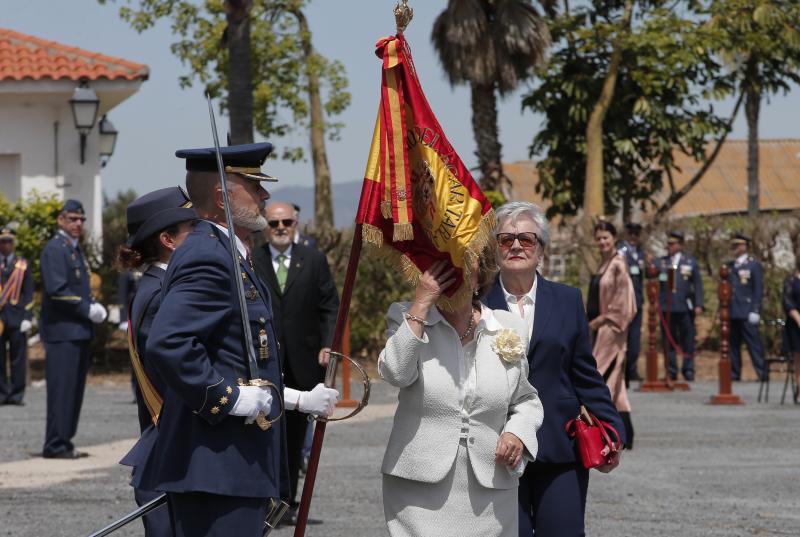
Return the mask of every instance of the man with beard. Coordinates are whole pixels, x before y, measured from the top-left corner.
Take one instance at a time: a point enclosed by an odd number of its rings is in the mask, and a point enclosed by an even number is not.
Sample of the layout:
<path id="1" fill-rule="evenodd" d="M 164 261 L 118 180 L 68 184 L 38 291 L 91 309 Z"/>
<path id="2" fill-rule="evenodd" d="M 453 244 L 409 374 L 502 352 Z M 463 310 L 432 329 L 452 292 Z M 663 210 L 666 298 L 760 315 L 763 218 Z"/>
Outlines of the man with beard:
<path id="1" fill-rule="evenodd" d="M 278 420 L 282 412 L 283 383 L 274 330 L 269 292 L 254 274 L 245 241 L 250 233 L 266 228 L 266 219 L 260 214 L 269 195 L 261 181 L 276 181 L 259 170 L 273 146 L 267 142 L 221 148 L 233 221 L 237 266 L 233 268 L 216 155 L 214 148 L 179 150 L 175 155 L 186 160 L 186 188 L 200 219 L 170 260 L 163 282 L 162 301 L 146 345 L 147 358 L 166 383 L 156 440 L 149 446 L 141 446 L 145 453 L 132 454 L 136 462 L 132 486 L 167 493 L 174 536 L 261 536 L 270 503 L 288 495 L 284 419 Z M 247 385 L 250 375 L 235 278 L 242 278 L 259 379 L 272 383 L 271 387 Z M 317 405 L 307 410 L 319 414 L 329 413 L 335 403 L 335 390 L 329 390 L 324 397 L 311 398 Z M 265 430 L 252 424 L 262 412 L 275 424 Z"/>
<path id="2" fill-rule="evenodd" d="M 286 386 L 299 390 L 318 390 L 322 388 L 328 357 L 327 353 L 332 342 L 339 302 L 336 288 L 324 253 L 311 246 L 302 245 L 294 240 L 298 224 L 294 208 L 287 203 L 273 202 L 266 209 L 268 227 L 266 231 L 267 243 L 253 252 L 256 273 L 267 285 L 271 294 L 279 350 Z M 308 418 L 299 411 L 303 407 L 286 397 L 286 419 L 291 511 L 286 519 L 287 524 L 295 522 L 297 509 L 296 494 L 299 473 L 303 460 L 303 446 L 308 428 Z"/>

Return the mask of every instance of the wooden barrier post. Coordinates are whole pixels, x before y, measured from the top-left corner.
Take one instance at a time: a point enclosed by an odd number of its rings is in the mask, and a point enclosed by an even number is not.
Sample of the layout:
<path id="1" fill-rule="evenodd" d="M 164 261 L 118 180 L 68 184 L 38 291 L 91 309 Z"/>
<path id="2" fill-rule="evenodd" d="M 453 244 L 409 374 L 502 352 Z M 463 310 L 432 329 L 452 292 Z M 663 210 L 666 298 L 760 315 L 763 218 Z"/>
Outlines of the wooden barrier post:
<path id="1" fill-rule="evenodd" d="M 720 267 L 720 281 L 718 290 L 720 322 L 720 350 L 719 373 L 719 393 L 711 397 L 710 404 L 721 405 L 743 405 L 744 401 L 737 395 L 732 393 L 732 380 L 729 353 L 730 315 L 729 310 L 732 294 L 731 285 L 729 281 L 729 267 L 725 264 Z"/>
<path id="2" fill-rule="evenodd" d="M 658 379 L 658 360 L 659 354 L 657 348 L 657 337 L 656 332 L 658 325 L 658 308 L 657 304 L 658 298 L 659 284 L 657 279 L 658 271 L 654 264 L 650 264 L 647 269 L 646 293 L 648 298 L 647 315 L 648 341 L 646 359 L 646 377 L 644 382 L 639 386 L 639 391 L 646 392 L 660 392 L 671 391 L 670 387 L 665 382 Z"/>
<path id="3" fill-rule="evenodd" d="M 352 408 L 356 407 L 360 402 L 350 398 L 350 362 L 347 360 L 342 360 L 342 380 L 341 385 L 342 389 L 341 398 L 336 407 Z M 350 322 L 349 317 L 345 325 L 342 346 L 342 353 L 348 356 L 351 355 L 350 328 Z"/>

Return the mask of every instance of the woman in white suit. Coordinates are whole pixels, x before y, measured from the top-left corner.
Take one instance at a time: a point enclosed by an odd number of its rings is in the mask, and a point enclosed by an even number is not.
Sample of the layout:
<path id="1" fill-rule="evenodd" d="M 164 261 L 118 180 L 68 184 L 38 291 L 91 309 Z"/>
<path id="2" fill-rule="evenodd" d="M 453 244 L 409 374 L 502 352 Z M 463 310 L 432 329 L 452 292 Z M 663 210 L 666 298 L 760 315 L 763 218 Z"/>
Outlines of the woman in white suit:
<path id="1" fill-rule="evenodd" d="M 413 303 L 393 303 L 388 312 L 388 341 L 378 360 L 381 377 L 400 389 L 393 427 L 382 465 L 384 510 L 391 537 L 449 536 L 518 537 L 517 486 L 526 463 L 534 459 L 537 452 L 536 432 L 543 420 L 543 410 L 536 391 L 528 381 L 527 330 L 521 319 L 507 312 L 480 306 L 479 297 L 491 287 L 496 273 L 495 248 L 486 248 L 469 283 L 474 291 L 474 301 L 451 313 L 434 306 L 444 290 L 454 283 L 453 270 L 445 270 L 445 263 L 437 263 L 421 275 Z"/>

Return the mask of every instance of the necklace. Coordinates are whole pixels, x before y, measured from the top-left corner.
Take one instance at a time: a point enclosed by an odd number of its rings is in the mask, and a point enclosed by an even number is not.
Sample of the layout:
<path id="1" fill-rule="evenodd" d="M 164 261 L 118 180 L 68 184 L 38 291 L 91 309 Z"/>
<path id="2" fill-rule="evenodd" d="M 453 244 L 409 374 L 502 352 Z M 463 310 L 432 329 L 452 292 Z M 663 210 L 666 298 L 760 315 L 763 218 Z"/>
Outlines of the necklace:
<path id="1" fill-rule="evenodd" d="M 469 320 L 468 325 L 465 331 L 459 338 L 462 341 L 467 338 L 471 335 L 474 329 L 474 311 L 471 310 L 470 316 Z"/>

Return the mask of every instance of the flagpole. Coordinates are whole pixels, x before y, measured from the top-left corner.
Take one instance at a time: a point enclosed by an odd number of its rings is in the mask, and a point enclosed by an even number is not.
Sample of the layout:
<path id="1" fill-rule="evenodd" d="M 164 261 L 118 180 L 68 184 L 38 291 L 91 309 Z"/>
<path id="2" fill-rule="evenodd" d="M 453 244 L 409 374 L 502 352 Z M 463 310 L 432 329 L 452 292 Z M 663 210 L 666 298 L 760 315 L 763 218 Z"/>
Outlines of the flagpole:
<path id="1" fill-rule="evenodd" d="M 343 337 L 348 317 L 353 288 L 362 249 L 362 224 L 356 224 L 339 308 L 336 323 L 333 342 L 331 348 L 333 352 L 342 352 Z M 323 421 L 317 421 L 315 427 L 310 455 L 305 477 L 302 495 L 298 511 L 294 537 L 303 537 L 305 532 L 322 446 L 327 423 Z M 338 359 L 330 358 L 325 380 L 331 379 L 329 388 L 334 386 Z"/>

